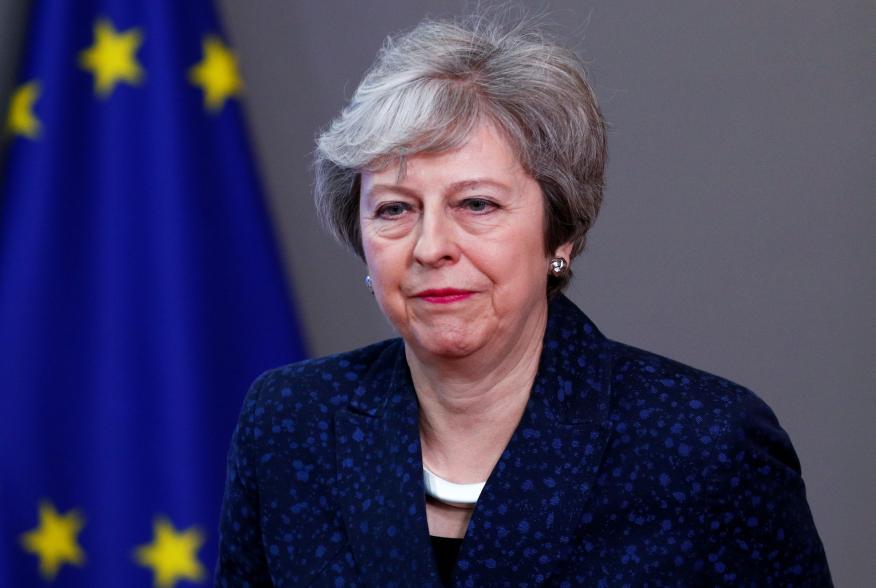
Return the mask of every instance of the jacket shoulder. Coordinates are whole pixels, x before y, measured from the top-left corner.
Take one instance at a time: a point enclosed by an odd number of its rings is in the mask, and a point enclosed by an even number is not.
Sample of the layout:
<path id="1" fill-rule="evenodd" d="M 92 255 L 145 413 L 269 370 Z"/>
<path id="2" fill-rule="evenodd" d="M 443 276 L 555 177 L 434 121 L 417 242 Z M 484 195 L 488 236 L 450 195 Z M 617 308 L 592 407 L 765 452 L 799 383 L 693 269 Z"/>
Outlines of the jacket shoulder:
<path id="1" fill-rule="evenodd" d="M 728 379 L 690 366 L 675 360 L 626 344 L 610 341 L 609 345 L 612 350 L 612 393 L 615 419 L 626 422 L 634 422 L 662 440 L 663 447 L 671 454 L 693 458 L 698 455 L 715 464 L 725 459 L 730 459 L 740 451 L 765 451 L 796 473 L 801 468 L 787 435 L 780 425 L 772 409 L 752 390 Z"/>
<path id="2" fill-rule="evenodd" d="M 717 414 L 738 406 L 764 403 L 753 391 L 729 379 L 710 373 L 656 353 L 615 341 L 608 341 L 612 356 L 612 389 L 621 402 L 631 400 L 633 396 L 639 405 L 664 404 L 676 408 L 684 407 Z"/>
<path id="3" fill-rule="evenodd" d="M 324 357 L 305 360 L 271 369 L 261 374 L 252 384 L 244 402 L 243 413 L 248 412 L 257 418 L 282 418 L 287 421 L 294 415 L 298 421 L 315 412 L 325 415 L 331 410 L 347 405 L 356 394 L 367 374 L 373 371 L 381 358 L 401 352 L 402 346 L 400 339 L 390 339 L 349 351 Z"/>
<path id="4" fill-rule="evenodd" d="M 633 430 L 617 436 L 622 446 L 626 437 L 637 449 L 632 453 L 652 457 L 660 476 L 659 483 L 671 489 L 670 495 L 678 502 L 698 495 L 704 505 L 703 527 L 710 529 L 707 541 L 712 553 L 721 553 L 720 570 L 724 580 L 742 585 L 765 582 L 769 584 L 832 586 L 824 551 L 808 505 L 799 460 L 787 434 L 782 428 L 772 410 L 753 391 L 732 381 L 632 346 L 611 342 L 614 349 L 613 391 L 615 398 L 617 425 Z M 656 440 L 649 449 L 643 449 L 642 438 Z M 678 476 L 685 484 L 676 485 Z"/>

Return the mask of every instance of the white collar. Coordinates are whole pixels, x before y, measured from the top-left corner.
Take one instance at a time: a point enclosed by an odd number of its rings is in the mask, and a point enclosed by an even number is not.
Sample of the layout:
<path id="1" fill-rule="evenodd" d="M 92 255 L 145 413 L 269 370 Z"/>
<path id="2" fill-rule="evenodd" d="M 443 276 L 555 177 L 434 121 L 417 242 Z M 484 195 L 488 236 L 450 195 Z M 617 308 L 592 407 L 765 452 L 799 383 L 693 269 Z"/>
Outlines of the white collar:
<path id="1" fill-rule="evenodd" d="M 424 485 L 426 494 L 442 502 L 453 506 L 466 507 L 471 507 L 476 504 L 480 494 L 485 485 L 486 481 L 478 483 L 463 484 L 459 484 L 448 481 L 438 476 L 425 467 L 423 465 L 424 481 Z"/>

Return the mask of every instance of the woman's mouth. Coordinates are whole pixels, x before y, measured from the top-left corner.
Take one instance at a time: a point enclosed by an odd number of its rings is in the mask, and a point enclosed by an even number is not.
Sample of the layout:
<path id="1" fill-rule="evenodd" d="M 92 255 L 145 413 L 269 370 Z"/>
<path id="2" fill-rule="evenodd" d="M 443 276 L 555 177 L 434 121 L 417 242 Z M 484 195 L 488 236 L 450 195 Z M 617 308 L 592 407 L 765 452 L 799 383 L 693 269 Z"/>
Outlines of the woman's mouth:
<path id="1" fill-rule="evenodd" d="M 450 288 L 443 288 L 441 289 L 432 289 L 424 290 L 415 294 L 415 297 L 419 298 L 427 302 L 438 304 L 447 304 L 464 300 L 474 294 L 473 291 Z"/>

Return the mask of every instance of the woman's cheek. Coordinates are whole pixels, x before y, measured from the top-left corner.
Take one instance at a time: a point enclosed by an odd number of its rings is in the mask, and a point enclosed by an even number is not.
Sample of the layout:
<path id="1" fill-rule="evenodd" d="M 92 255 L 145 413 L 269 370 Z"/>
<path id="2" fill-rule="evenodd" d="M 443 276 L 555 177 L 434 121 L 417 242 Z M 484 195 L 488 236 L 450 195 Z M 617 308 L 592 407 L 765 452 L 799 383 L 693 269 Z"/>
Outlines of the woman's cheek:
<path id="1" fill-rule="evenodd" d="M 390 240 L 400 239 L 410 234 L 417 222 L 417 214 L 410 212 L 400 216 L 391 218 L 379 218 L 369 219 L 367 223 L 367 228 L 370 236 L 377 239 Z"/>

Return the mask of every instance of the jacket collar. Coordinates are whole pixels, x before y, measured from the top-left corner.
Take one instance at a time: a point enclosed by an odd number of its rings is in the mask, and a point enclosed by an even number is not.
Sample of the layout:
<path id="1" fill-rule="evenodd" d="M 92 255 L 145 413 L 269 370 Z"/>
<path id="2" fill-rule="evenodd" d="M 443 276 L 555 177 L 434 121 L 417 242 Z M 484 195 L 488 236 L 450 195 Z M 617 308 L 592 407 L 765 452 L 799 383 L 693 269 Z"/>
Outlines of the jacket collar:
<path id="1" fill-rule="evenodd" d="M 460 554 L 455 580 L 458 584 L 492 585 L 542 582 L 568 558 L 585 515 L 585 509 L 609 433 L 610 359 L 607 341 L 593 323 L 561 294 L 551 302 L 538 372 L 523 417 L 489 478 L 473 514 Z M 418 403 L 404 356 L 403 342 L 396 340 L 386 348 L 358 386 L 348 407 L 335 413 L 338 484 L 335 492 L 362 577 L 375 585 L 441 585 L 433 561 L 426 519 L 418 419 Z"/>

